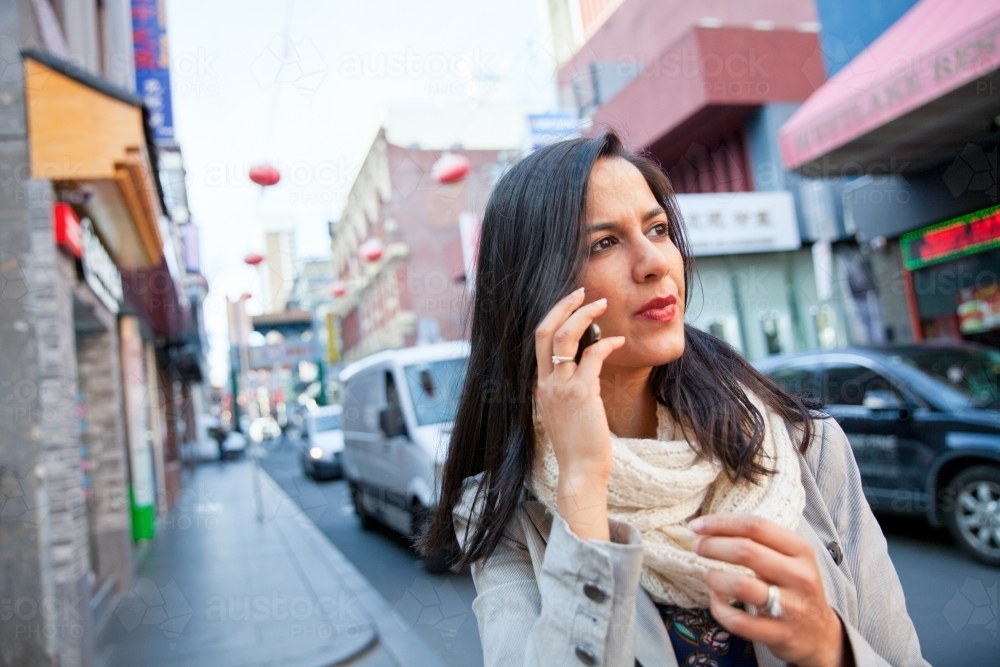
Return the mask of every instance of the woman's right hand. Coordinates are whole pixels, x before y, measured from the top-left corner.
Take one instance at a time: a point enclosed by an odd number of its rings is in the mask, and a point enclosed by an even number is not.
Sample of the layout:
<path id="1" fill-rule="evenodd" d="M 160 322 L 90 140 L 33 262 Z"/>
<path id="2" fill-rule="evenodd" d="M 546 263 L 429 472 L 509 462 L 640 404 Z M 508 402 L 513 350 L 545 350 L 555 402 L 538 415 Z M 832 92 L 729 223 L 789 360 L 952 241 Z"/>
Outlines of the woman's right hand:
<path id="1" fill-rule="evenodd" d="M 609 539 L 606 498 L 607 480 L 611 470 L 610 432 L 600 392 L 600 373 L 604 359 L 626 342 L 623 336 L 602 339 L 585 349 L 579 365 L 572 361 L 553 365 L 552 356 L 575 357 L 579 342 L 586 329 L 606 308 L 606 299 L 600 299 L 584 306 L 584 289 L 580 288 L 562 299 L 551 309 L 535 331 L 535 341 L 538 376 L 534 394 L 539 417 L 552 443 L 559 469 L 557 510 L 580 539 Z"/>

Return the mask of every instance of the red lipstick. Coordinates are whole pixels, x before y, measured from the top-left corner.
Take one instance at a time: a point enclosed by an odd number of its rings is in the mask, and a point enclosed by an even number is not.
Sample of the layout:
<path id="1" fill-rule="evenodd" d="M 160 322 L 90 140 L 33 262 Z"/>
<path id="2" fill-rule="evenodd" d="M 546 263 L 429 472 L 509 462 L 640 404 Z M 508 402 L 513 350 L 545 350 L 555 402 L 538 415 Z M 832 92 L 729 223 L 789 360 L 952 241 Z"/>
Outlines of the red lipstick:
<path id="1" fill-rule="evenodd" d="M 672 296 L 657 297 L 644 304 L 635 314 L 635 316 L 644 319 L 657 322 L 668 322 L 674 318 L 677 314 L 676 297 Z"/>

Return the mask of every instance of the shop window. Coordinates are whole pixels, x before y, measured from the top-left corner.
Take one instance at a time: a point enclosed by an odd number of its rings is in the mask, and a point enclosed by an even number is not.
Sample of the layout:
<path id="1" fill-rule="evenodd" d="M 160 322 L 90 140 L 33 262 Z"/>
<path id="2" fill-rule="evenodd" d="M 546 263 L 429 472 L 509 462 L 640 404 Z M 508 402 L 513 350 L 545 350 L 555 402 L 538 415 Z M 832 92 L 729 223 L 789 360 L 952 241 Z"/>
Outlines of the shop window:
<path id="1" fill-rule="evenodd" d="M 771 315 L 762 315 L 761 322 L 767 353 L 769 355 L 779 354 L 783 351 L 781 345 L 778 327 L 778 317 Z"/>
<path id="2" fill-rule="evenodd" d="M 826 349 L 831 349 L 837 347 L 836 321 L 834 312 L 832 307 L 826 303 L 820 306 L 813 306 L 810 310 L 812 315 L 819 347 Z"/>

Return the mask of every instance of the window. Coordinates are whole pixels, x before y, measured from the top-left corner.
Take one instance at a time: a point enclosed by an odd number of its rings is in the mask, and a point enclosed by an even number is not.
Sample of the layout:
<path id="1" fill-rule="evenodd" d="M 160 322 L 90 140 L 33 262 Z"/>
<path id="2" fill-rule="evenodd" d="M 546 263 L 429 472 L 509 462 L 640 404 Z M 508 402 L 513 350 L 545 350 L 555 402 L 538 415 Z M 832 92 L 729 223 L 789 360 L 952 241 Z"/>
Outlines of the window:
<path id="1" fill-rule="evenodd" d="M 419 425 L 434 424 L 453 421 L 464 382 L 467 365 L 467 357 L 425 363 L 415 364 L 405 367 L 404 371 Z"/>
<path id="2" fill-rule="evenodd" d="M 820 398 L 817 376 L 818 372 L 818 367 L 814 365 L 782 368 L 770 374 L 771 378 L 780 386 L 787 391 L 800 396 L 816 399 Z"/>
<path id="3" fill-rule="evenodd" d="M 338 414 L 331 414 L 327 415 L 318 415 L 314 417 L 315 429 L 318 432 L 322 432 L 340 429 L 341 427 L 341 416 Z"/>
<path id="4" fill-rule="evenodd" d="M 825 367 L 824 402 L 831 405 L 865 406 L 865 397 L 877 397 L 881 405 L 888 407 L 892 404 L 902 405 L 903 401 L 891 383 L 881 375 L 866 367 L 854 364 L 836 364 Z"/>

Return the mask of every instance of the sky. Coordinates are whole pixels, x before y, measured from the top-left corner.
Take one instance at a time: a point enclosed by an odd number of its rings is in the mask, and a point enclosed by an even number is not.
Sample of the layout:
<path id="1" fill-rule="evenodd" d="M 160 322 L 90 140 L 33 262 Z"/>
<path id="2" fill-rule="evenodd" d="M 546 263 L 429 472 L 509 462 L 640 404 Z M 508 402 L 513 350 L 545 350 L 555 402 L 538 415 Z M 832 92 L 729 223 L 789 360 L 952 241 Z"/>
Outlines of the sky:
<path id="1" fill-rule="evenodd" d="M 408 111 L 432 109 L 489 113 L 491 109 L 513 109 L 531 113 L 555 109 L 554 67 L 543 0 L 509 0 L 491 3 L 462 0 L 166 0 L 175 135 L 183 151 L 190 211 L 200 230 L 203 272 L 211 285 L 204 307 L 209 339 L 209 372 L 213 384 L 224 384 L 227 370 L 228 341 L 225 301 L 249 292 L 257 297 L 247 302 L 250 313 L 262 310 L 259 276 L 241 260 L 250 252 L 263 252 L 263 228 L 280 221 L 295 227 L 299 256 L 324 256 L 328 251 L 327 220 L 337 219 L 356 172 L 381 123 Z M 281 183 L 265 191 L 248 180 L 248 169 L 259 162 L 270 162 L 282 172 Z"/>

